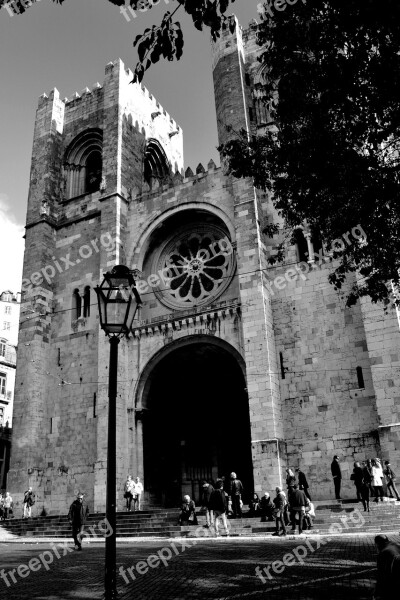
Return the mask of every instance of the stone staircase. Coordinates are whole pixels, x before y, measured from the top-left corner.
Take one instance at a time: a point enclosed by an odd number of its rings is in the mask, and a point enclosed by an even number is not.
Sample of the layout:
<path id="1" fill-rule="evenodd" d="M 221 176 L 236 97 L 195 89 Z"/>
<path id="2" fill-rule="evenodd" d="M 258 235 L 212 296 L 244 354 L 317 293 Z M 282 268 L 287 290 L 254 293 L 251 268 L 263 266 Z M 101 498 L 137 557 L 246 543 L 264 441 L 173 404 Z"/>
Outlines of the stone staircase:
<path id="1" fill-rule="evenodd" d="M 400 502 L 386 500 L 377 504 L 372 501 L 369 514 L 364 512 L 361 503 L 345 501 L 340 502 L 318 501 L 314 502 L 316 515 L 313 528 L 310 533 L 316 533 L 329 536 L 333 533 L 377 533 L 387 531 L 400 531 Z M 136 513 L 117 513 L 117 538 L 141 537 L 146 538 L 205 537 L 214 537 L 214 530 L 204 528 L 206 517 L 198 513 L 198 526 L 177 526 L 179 509 L 154 509 Z M 24 538 L 32 537 L 37 538 L 52 537 L 71 538 L 71 530 L 66 516 L 48 516 L 33 518 L 28 520 L 12 519 L 1 523 L 3 530 L 14 536 Z M 243 519 L 228 520 L 231 537 L 268 535 L 274 533 L 274 522 L 261 522 L 260 517 L 250 518 L 244 513 Z M 104 512 L 90 515 L 85 528 L 88 540 L 102 538 L 107 531 Z"/>

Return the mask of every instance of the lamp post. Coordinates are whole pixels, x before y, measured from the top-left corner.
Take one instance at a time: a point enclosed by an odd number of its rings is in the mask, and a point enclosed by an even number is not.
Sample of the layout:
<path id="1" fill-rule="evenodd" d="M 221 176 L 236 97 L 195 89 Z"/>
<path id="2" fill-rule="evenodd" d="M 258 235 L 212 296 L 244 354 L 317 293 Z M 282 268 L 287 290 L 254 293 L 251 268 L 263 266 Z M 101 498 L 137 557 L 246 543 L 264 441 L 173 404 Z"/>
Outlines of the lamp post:
<path id="1" fill-rule="evenodd" d="M 110 346 L 109 373 L 109 401 L 106 498 L 106 517 L 112 534 L 106 538 L 105 569 L 105 600 L 113 600 L 117 597 L 116 582 L 116 408 L 117 386 L 118 350 L 120 338 L 128 336 L 138 308 L 142 302 L 135 286 L 135 281 L 131 271 L 125 265 L 116 265 L 111 271 L 104 274 L 104 279 L 100 286 L 94 287 L 97 295 L 101 327 L 109 338 Z"/>

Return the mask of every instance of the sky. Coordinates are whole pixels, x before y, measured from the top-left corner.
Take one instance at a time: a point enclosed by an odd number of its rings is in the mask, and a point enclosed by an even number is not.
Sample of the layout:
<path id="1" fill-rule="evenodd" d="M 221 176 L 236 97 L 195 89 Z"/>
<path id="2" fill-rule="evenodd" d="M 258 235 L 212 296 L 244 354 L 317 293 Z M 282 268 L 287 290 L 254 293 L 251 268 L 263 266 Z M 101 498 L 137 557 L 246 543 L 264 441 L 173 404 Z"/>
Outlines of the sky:
<path id="1" fill-rule="evenodd" d="M 132 42 L 145 28 L 160 22 L 165 11 L 175 7 L 175 1 L 163 0 L 146 13 L 140 12 L 128 22 L 118 7 L 105 0 L 65 0 L 62 6 L 49 0 L 40 0 L 23 14 L 11 17 L 5 9 L 0 10 L 0 291 L 10 289 L 15 292 L 20 290 L 22 274 L 23 242 L 35 113 L 39 96 L 44 92 L 48 94 L 55 86 L 60 92 L 61 98 L 68 97 L 97 82 L 103 83 L 105 64 L 120 57 L 127 67 L 134 68 L 138 58 Z M 147 72 L 143 83 L 184 130 L 185 168 L 189 166 L 194 170 L 200 161 L 206 166 L 211 157 L 218 164 L 216 123 L 211 64 L 209 32 L 198 32 L 181 8 L 182 15 L 176 14 L 183 27 L 185 44 L 183 58 L 177 62 L 161 61 Z M 236 0 L 231 9 L 245 28 L 257 14 L 258 0 Z"/>

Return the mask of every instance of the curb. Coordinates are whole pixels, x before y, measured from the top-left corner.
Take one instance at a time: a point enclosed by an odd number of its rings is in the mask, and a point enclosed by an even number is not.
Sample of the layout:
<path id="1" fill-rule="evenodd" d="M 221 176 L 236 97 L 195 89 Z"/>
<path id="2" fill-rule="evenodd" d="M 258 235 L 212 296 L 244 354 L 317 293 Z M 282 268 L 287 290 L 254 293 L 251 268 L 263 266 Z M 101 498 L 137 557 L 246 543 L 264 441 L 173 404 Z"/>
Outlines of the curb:
<path id="1" fill-rule="evenodd" d="M 370 536 L 375 536 L 379 533 L 379 529 L 375 532 L 338 533 L 324 534 L 320 534 L 316 532 L 299 534 L 290 534 L 286 536 L 274 536 L 271 534 L 256 536 L 221 536 L 217 538 L 213 536 L 207 537 L 180 537 L 168 538 L 162 537 L 158 538 L 154 537 L 146 538 L 147 537 L 119 538 L 116 539 L 118 545 L 152 542 L 157 543 L 168 543 L 186 541 L 225 543 L 240 541 L 271 541 L 275 542 L 299 540 L 314 538 L 327 538 L 328 542 L 333 538 L 356 538 Z M 34 545 L 56 543 L 65 543 L 69 538 L 26 538 L 0 539 L 0 544 L 11 544 Z M 93 545 L 105 546 L 105 539 L 91 539 L 89 540 L 83 540 L 83 545 L 89 547 Z M 385 535 L 400 535 L 397 530 L 384 531 Z"/>

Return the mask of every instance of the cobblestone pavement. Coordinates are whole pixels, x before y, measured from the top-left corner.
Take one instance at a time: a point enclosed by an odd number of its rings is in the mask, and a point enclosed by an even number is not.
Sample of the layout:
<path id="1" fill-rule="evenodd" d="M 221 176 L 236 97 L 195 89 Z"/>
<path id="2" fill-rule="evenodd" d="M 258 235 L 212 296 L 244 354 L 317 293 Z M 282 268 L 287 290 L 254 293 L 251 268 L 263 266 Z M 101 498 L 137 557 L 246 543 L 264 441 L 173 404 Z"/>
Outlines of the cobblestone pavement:
<path id="1" fill-rule="evenodd" d="M 376 575 L 376 555 L 372 535 L 366 536 L 333 538 L 329 541 L 325 538 L 315 538 L 247 540 L 233 539 L 207 540 L 165 541 L 123 544 L 119 543 L 117 548 L 118 590 L 120 599 L 146 600 L 150 599 L 177 600 L 208 598 L 222 600 L 296 599 L 357 600 L 371 598 Z M 104 546 L 84 545 L 83 552 L 71 551 L 62 548 L 63 544 L 14 544 L 0 543 L 0 575 L 5 574 L 9 587 L 3 577 L 0 581 L 0 599 L 5 600 L 38 600 L 101 599 L 103 587 Z M 28 565 L 29 561 L 36 571 L 21 568 L 13 573 L 16 583 L 12 581 L 10 571 L 21 565 Z M 399 544 L 399 536 L 388 536 Z M 263 580 L 255 574 L 258 566 Z M 143 564 L 149 557 L 154 556 L 148 563 Z M 123 575 L 118 570 L 124 568 Z M 44 562 L 49 563 L 46 570 Z"/>

